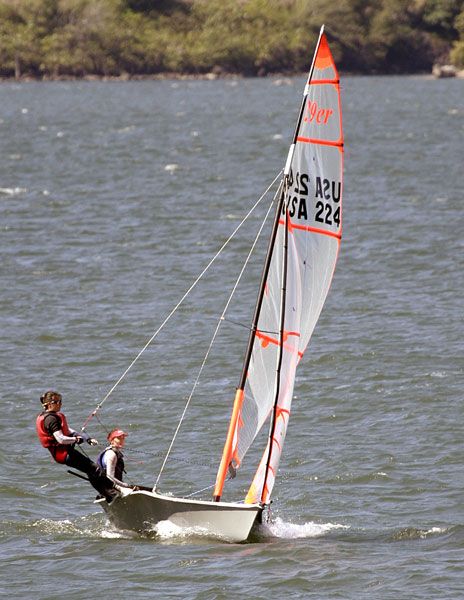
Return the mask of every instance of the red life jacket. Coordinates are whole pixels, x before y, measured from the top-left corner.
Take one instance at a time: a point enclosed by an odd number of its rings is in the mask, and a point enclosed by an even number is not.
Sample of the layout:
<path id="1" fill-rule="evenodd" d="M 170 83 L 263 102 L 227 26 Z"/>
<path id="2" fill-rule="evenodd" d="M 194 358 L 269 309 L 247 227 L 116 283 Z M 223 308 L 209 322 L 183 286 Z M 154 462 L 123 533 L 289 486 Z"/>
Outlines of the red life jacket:
<path id="1" fill-rule="evenodd" d="M 50 413 L 49 411 L 38 415 L 36 422 L 37 435 L 42 446 L 48 449 L 56 462 L 63 464 L 68 454 L 69 446 L 64 444 L 59 444 L 53 435 L 46 431 L 44 425 L 44 419 L 49 414 L 54 414 L 61 420 L 61 429 L 64 435 L 71 436 L 71 432 L 64 414 L 60 412 Z"/>

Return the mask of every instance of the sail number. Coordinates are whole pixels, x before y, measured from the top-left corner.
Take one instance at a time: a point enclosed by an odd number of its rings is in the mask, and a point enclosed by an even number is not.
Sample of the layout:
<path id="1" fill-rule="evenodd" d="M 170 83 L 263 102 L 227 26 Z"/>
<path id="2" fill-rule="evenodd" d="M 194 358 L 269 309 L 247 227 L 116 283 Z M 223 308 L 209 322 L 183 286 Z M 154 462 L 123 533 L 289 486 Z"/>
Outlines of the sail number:
<path id="1" fill-rule="evenodd" d="M 314 178 L 315 196 L 315 212 L 314 221 L 328 225 L 340 225 L 340 212 L 341 182 L 338 182 L 317 176 Z M 290 186 L 294 186 L 292 191 L 295 195 L 291 193 L 289 199 L 288 208 L 290 217 L 296 217 L 300 219 L 308 220 L 307 198 L 309 194 L 309 190 L 310 178 L 308 174 L 296 172 L 294 176 L 291 171 L 289 179 Z"/>

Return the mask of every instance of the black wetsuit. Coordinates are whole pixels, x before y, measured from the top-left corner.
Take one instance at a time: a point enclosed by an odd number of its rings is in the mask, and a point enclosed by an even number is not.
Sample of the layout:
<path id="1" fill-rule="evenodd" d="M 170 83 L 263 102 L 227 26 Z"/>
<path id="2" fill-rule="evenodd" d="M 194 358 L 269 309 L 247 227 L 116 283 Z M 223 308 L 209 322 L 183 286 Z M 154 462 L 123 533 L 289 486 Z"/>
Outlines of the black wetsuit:
<path id="1" fill-rule="evenodd" d="M 65 460 L 65 464 L 70 467 L 74 468 L 87 474 L 89 481 L 99 494 L 103 496 L 110 502 L 117 494 L 114 484 L 106 475 L 103 470 L 88 457 L 80 451 L 73 445 L 66 445 L 67 455 Z M 55 432 L 60 431 L 62 426 L 60 418 L 51 411 L 44 418 L 44 427 L 45 431 L 53 436 Z"/>

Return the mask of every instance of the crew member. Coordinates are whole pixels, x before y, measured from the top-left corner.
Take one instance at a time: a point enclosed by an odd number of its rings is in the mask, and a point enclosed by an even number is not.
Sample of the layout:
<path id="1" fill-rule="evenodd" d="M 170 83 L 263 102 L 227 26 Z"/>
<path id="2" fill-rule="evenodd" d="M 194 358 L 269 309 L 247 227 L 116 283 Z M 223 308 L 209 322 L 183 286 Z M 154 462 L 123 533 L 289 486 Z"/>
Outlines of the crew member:
<path id="1" fill-rule="evenodd" d="M 110 444 L 97 458 L 97 463 L 104 471 L 109 479 L 119 486 L 123 487 L 132 488 L 132 486 L 123 482 L 123 477 L 125 472 L 125 468 L 123 454 L 123 449 L 127 435 L 127 433 L 120 429 L 114 429 L 108 434 L 107 439 Z"/>
<path id="2" fill-rule="evenodd" d="M 56 462 L 72 467 L 87 474 L 90 483 L 108 502 L 112 501 L 118 494 L 113 482 L 107 477 L 102 469 L 89 458 L 76 448 L 76 444 L 80 444 L 85 441 L 92 445 L 97 445 L 97 441 L 84 432 L 79 433 L 71 429 L 68 424 L 65 415 L 61 412 L 62 396 L 57 392 L 49 390 L 40 399 L 44 410 L 38 416 L 36 420 L 37 433 L 42 446 L 48 449 Z"/>

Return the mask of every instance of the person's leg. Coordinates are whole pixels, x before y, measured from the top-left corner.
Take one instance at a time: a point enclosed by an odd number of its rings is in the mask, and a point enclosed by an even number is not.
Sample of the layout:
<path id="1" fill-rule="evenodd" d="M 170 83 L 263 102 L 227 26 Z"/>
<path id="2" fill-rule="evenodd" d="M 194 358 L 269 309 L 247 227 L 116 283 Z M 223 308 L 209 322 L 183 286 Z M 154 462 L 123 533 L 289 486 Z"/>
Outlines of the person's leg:
<path id="1" fill-rule="evenodd" d="M 80 452 L 73 448 L 70 448 L 66 461 L 66 465 L 77 469 L 87 474 L 89 481 L 94 488 L 109 501 L 113 499 L 117 494 L 113 483 L 104 473 L 100 467 L 89 458 Z"/>

